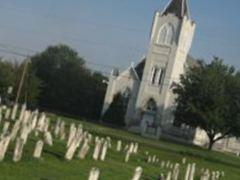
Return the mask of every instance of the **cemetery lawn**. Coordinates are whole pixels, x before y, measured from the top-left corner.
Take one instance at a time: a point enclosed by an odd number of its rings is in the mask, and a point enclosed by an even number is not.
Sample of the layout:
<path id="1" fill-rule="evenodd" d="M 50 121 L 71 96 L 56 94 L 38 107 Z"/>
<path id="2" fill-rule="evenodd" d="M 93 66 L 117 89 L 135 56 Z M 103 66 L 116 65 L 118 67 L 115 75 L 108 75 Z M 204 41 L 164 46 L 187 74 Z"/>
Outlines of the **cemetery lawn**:
<path id="1" fill-rule="evenodd" d="M 82 123 L 84 129 L 95 135 L 103 137 L 109 136 L 113 139 L 112 148 L 108 150 L 105 162 L 93 161 L 92 158 L 93 144 L 86 160 L 79 160 L 75 158 L 71 161 L 64 160 L 64 155 L 66 150 L 65 146 L 65 142 L 54 139 L 54 144 L 51 148 L 45 144 L 41 160 L 37 160 L 31 157 L 37 140 L 33 134 L 32 134 L 24 148 L 23 159 L 17 163 L 12 162 L 12 156 L 14 147 L 14 143 L 11 143 L 4 161 L 0 163 L 0 179 L 3 180 L 81 180 L 87 180 L 90 169 L 93 167 L 99 168 L 101 172 L 100 176 L 100 180 L 131 180 L 135 167 L 140 166 L 143 168 L 142 180 L 156 180 L 159 174 L 162 173 L 166 174 L 168 170 L 160 168 L 160 164 L 147 164 L 146 159 L 145 152 L 148 151 L 150 155 L 157 155 L 161 162 L 162 160 L 166 161 L 170 160 L 172 163 L 181 162 L 183 157 L 187 157 L 187 162 L 195 162 L 196 164 L 198 180 L 201 168 L 208 168 L 211 170 L 225 171 L 225 177 L 221 179 L 232 180 L 240 180 L 240 158 L 234 155 L 225 153 L 212 152 L 193 146 L 189 146 L 178 144 L 164 140 L 159 141 L 143 138 L 125 131 L 105 127 L 83 121 L 78 121 L 67 118 L 62 118 L 68 122 L 68 128 L 71 122 Z M 124 163 L 125 153 L 120 153 L 116 152 L 116 140 L 120 139 L 123 140 L 123 146 L 130 142 L 139 142 L 139 151 L 138 155 L 131 155 L 129 163 Z M 185 173 L 186 165 L 181 165 L 181 177 L 183 178 Z M 53 121 L 55 121 L 56 117 L 51 115 Z"/>

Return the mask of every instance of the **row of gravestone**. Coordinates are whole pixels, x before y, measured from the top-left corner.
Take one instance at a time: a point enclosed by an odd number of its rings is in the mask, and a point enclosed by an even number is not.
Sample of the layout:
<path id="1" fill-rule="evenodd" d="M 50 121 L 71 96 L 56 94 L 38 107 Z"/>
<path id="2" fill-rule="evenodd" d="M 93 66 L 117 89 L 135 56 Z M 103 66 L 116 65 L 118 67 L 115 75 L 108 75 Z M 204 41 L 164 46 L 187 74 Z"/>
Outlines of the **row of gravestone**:
<path id="1" fill-rule="evenodd" d="M 64 156 L 66 160 L 72 160 L 78 148 L 77 158 L 85 159 L 89 152 L 91 143 L 94 144 L 94 149 L 92 158 L 96 161 L 99 160 L 104 161 L 107 155 L 108 149 L 112 147 L 110 137 L 102 138 L 96 136 L 94 141 L 93 135 L 84 130 L 80 123 L 77 127 L 73 122 L 70 126 L 69 131 L 66 130 L 66 125 L 64 121 L 60 119 L 51 127 L 50 120 L 44 113 L 40 113 L 37 111 L 32 112 L 27 110 L 25 104 L 20 107 L 16 104 L 11 108 L 4 108 L 0 105 L 0 123 L 3 122 L 3 128 L 0 137 L 0 160 L 2 161 L 4 158 L 10 142 L 15 142 L 15 146 L 13 156 L 13 161 L 17 162 L 21 160 L 24 146 L 27 142 L 29 134 L 34 133 L 39 139 L 36 143 L 35 148 L 32 156 L 36 158 L 41 158 L 42 151 L 44 145 L 52 146 L 53 144 L 52 131 L 55 138 L 58 138 L 66 143 L 66 151 Z M 169 161 L 166 162 L 162 161 L 160 162 L 156 155 L 151 156 L 146 151 L 147 161 L 150 164 L 161 164 L 161 168 L 170 168 L 166 176 L 162 174 L 159 178 L 170 180 L 170 179 L 175 180 L 179 179 L 180 167 L 181 165 L 177 163 L 175 165 Z M 122 141 L 118 140 L 116 150 L 118 152 L 125 152 L 125 163 L 129 162 L 130 156 L 138 153 L 139 144 L 132 142 L 122 147 Z M 218 179 L 224 175 L 224 172 L 216 171 L 211 172 L 207 169 L 201 172 L 201 180 Z M 185 173 L 185 180 L 194 180 L 196 165 L 194 164 L 188 164 Z M 142 168 L 137 168 L 136 172 L 141 172 L 135 177 L 140 177 L 142 173 Z M 182 164 L 186 164 L 186 159 L 183 157 Z M 95 167 L 93 172 L 97 173 Z"/>

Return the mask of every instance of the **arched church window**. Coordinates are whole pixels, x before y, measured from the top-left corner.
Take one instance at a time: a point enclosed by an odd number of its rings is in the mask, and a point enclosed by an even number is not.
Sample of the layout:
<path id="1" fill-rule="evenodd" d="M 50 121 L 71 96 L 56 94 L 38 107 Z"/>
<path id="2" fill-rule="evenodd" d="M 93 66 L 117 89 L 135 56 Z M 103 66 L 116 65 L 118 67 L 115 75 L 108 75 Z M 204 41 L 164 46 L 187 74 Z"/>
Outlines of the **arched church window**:
<path id="1" fill-rule="evenodd" d="M 152 85 L 156 85 L 157 86 L 161 84 L 163 76 L 164 70 L 162 68 L 154 67 L 152 69 L 150 82 Z"/>
<path id="2" fill-rule="evenodd" d="M 150 84 L 155 84 L 155 83 L 157 76 L 158 72 L 158 68 L 157 67 L 153 67 L 152 69 L 150 82 L 152 83 Z"/>
<path id="3" fill-rule="evenodd" d="M 151 98 L 147 103 L 147 105 L 146 110 L 153 113 L 156 113 L 157 109 L 157 105 L 154 99 Z"/>
<path id="4" fill-rule="evenodd" d="M 166 39 L 166 44 L 172 44 L 173 43 L 174 31 L 173 26 L 169 24 L 168 27 L 168 29 Z"/>
<path id="5" fill-rule="evenodd" d="M 160 44 L 165 44 L 167 33 L 167 28 L 165 25 L 163 28 L 162 27 L 159 33 L 158 40 L 159 45 Z"/>
<path id="6" fill-rule="evenodd" d="M 162 81 L 163 77 L 164 70 L 161 68 L 160 67 L 157 73 L 157 77 L 155 81 L 156 86 L 157 85 L 160 85 Z"/>
<path id="7" fill-rule="evenodd" d="M 164 25 L 160 28 L 160 30 L 158 36 L 157 43 L 160 44 L 165 44 L 169 45 L 173 43 L 174 35 L 174 27 L 170 24 L 169 23 Z"/>

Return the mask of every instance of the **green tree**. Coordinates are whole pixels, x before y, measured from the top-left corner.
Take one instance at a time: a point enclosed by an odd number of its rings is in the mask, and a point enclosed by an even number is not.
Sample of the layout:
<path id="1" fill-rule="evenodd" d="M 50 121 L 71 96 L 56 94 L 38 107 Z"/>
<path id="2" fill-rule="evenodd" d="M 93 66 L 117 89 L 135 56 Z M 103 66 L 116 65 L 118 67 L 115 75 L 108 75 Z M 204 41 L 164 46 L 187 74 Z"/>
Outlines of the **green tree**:
<path id="1" fill-rule="evenodd" d="M 8 61 L 3 61 L 3 59 L 0 59 L 0 94 L 1 98 L 5 99 L 8 95 L 7 93 L 8 87 L 12 86 L 12 88 L 15 84 L 15 68 L 13 64 L 14 63 L 12 63 Z"/>
<path id="2" fill-rule="evenodd" d="M 27 70 L 21 92 L 19 102 L 22 103 L 27 103 L 29 109 L 30 108 L 36 108 L 38 104 L 38 98 L 40 94 L 41 91 L 42 81 L 36 76 L 31 67 L 32 66 L 31 63 L 28 63 Z M 21 77 L 22 77 L 23 71 L 25 64 L 26 60 L 21 63 L 16 65 L 15 76 L 15 80 L 14 93 L 16 96 L 18 90 Z"/>
<path id="3" fill-rule="evenodd" d="M 83 58 L 79 57 L 77 52 L 69 47 L 65 45 L 49 46 L 45 51 L 32 57 L 32 69 L 35 73 L 38 78 L 41 79 L 42 83 L 41 93 L 39 99 L 39 103 L 40 107 L 44 108 L 51 111 L 55 111 L 69 114 L 74 115 L 81 116 L 93 119 L 97 119 L 99 116 L 101 108 L 104 95 L 105 90 L 105 86 L 101 81 L 105 78 L 98 73 L 94 73 L 85 66 L 85 61 Z"/>
<path id="4" fill-rule="evenodd" d="M 192 69 L 183 76 L 182 75 L 180 84 L 175 87 L 173 91 L 178 95 L 176 99 L 177 106 L 175 113 L 175 118 L 177 122 L 189 125 L 194 128 L 199 127 L 207 132 L 209 143 L 208 149 L 212 149 L 213 144 L 219 140 L 231 136 L 240 136 L 240 75 L 236 72 L 234 68 L 223 64 L 222 60 L 216 58 L 209 64 L 200 63 L 199 66 Z"/>
<path id="5" fill-rule="evenodd" d="M 104 122 L 115 125 L 122 127 L 126 126 L 125 125 L 125 119 L 126 109 L 125 100 L 121 93 L 117 93 L 114 97 L 113 101 L 110 105 L 108 109 L 105 113 L 102 118 L 103 122 Z"/>

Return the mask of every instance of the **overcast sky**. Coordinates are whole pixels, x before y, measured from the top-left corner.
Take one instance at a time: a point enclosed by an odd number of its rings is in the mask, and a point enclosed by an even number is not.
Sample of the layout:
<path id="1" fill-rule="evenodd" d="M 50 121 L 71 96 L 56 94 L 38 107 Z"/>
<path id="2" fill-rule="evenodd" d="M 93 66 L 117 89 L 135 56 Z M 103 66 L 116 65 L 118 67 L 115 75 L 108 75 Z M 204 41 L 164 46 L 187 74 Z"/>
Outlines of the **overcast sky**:
<path id="1" fill-rule="evenodd" d="M 2 52 L 7 48 L 9 50 L 32 55 L 35 51 L 39 52 L 45 49 L 49 45 L 61 43 L 67 44 L 79 52 L 79 55 L 83 57 L 88 61 L 92 68 L 110 72 L 112 66 L 116 67 L 125 68 L 132 62 L 137 63 L 143 54 L 146 54 L 148 45 L 149 37 L 154 11 L 158 9 L 162 10 L 169 0 L 0 0 L 0 56 L 10 57 L 14 56 Z M 190 53 L 196 58 L 203 58 L 209 61 L 215 55 L 224 59 L 225 63 L 233 65 L 240 69 L 240 13 L 239 9 L 240 5 L 240 0 L 189 0 L 192 20 L 196 21 L 197 27 L 193 45 Z M 92 63 L 99 64 L 94 66 Z"/>

